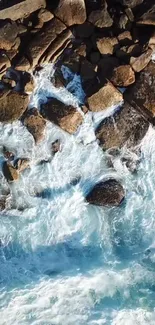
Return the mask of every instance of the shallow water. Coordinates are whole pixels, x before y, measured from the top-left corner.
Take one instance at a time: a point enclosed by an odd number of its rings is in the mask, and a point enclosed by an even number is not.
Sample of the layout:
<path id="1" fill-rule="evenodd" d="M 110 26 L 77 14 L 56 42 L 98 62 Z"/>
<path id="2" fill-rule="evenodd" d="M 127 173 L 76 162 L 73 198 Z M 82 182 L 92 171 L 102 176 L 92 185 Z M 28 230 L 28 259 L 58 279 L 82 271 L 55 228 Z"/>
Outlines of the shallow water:
<path id="1" fill-rule="evenodd" d="M 0 214 L 0 245 L 0 324 L 6 325 L 74 325 L 155 325 L 155 319 L 155 216 L 155 130 L 151 127 L 140 145 L 141 151 L 141 160 L 136 174 L 132 174 L 121 161 L 120 157 L 114 157 L 113 162 L 115 168 L 107 168 L 107 154 L 102 152 L 95 138 L 94 128 L 105 116 L 105 114 L 94 114 L 88 113 L 83 125 L 76 135 L 70 136 L 51 123 L 47 123 L 45 140 L 35 147 L 32 137 L 20 122 L 0 126 L 0 146 L 5 145 L 19 157 L 31 158 L 31 169 L 23 172 L 18 182 L 8 185 L 0 170 L 0 194 L 8 192 L 10 186 L 11 193 L 7 200 L 7 210 Z M 84 99 L 79 77 L 70 75 L 66 70 L 64 75 L 73 78 L 68 86 L 68 90 L 73 91 L 74 95 L 63 89 L 59 90 L 54 88 L 48 79 L 53 70 L 52 66 L 48 64 L 36 79 L 37 86 L 31 98 L 31 107 L 38 106 L 52 95 L 57 97 L 66 103 L 74 104 L 80 110 L 78 106 Z M 101 208 L 88 205 L 84 198 L 89 190 L 98 180 L 112 176 L 120 180 L 126 191 L 126 200 L 120 208 Z M 62 150 L 53 156 L 50 163 L 38 163 L 51 157 L 50 147 L 52 142 L 58 138 L 62 141 Z M 137 156 L 123 148 L 120 155 L 128 154 L 136 161 Z M 110 114 L 118 107 L 113 107 L 106 110 L 106 115 Z M 4 160 L 0 152 L 0 167 Z"/>

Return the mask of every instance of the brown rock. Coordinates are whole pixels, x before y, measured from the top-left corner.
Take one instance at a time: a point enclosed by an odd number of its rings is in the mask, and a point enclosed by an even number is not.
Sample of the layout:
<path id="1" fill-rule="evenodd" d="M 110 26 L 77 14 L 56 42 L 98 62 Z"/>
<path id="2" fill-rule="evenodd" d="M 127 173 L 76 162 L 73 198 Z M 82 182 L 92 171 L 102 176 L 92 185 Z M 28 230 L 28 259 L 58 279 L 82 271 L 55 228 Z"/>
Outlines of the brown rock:
<path id="1" fill-rule="evenodd" d="M 135 74 L 130 65 L 122 65 L 114 69 L 112 79 L 111 77 L 111 81 L 115 86 L 120 87 L 126 87 L 134 83 L 135 81 Z"/>
<path id="2" fill-rule="evenodd" d="M 130 21 L 133 22 L 134 20 L 134 16 L 131 8 L 127 8 L 126 7 L 125 12 Z"/>
<path id="3" fill-rule="evenodd" d="M 38 12 L 38 17 L 39 21 L 43 22 L 44 23 L 50 21 L 54 16 L 51 12 L 46 9 L 42 9 L 44 8 L 40 9 L 39 14 Z"/>
<path id="4" fill-rule="evenodd" d="M 54 11 L 55 16 L 57 17 L 68 26 L 71 26 L 77 24 L 82 24 L 85 22 L 86 18 L 86 14 L 85 1 L 83 0 L 77 0 L 71 1 L 73 0 L 63 1 L 65 0 L 60 0 L 58 6 Z"/>
<path id="5" fill-rule="evenodd" d="M 26 169 L 27 168 L 29 168 L 30 160 L 25 158 L 21 158 L 17 159 L 17 160 L 15 164 L 16 165 L 16 169 L 20 172 Z"/>
<path id="6" fill-rule="evenodd" d="M 129 31 L 126 31 L 122 32 L 122 33 L 118 35 L 118 39 L 121 46 L 126 45 L 131 45 L 132 41 L 132 37 L 130 32 Z"/>
<path id="7" fill-rule="evenodd" d="M 119 0 L 119 2 L 121 2 L 124 6 L 128 6 L 130 8 L 134 8 L 139 5 L 143 3 L 144 0 Z"/>
<path id="8" fill-rule="evenodd" d="M 14 46 L 16 39 L 16 38 L 18 34 L 18 28 L 16 23 L 14 22 L 10 22 L 6 21 L 8 22 L 4 22 L 3 26 L 0 29 L 0 48 L 2 49 L 9 50 Z"/>
<path id="9" fill-rule="evenodd" d="M 131 25 L 131 23 L 127 15 L 123 14 L 123 16 L 122 14 L 119 20 L 118 25 L 118 27 L 121 29 L 125 29 L 123 30 L 127 29 L 130 29 Z"/>
<path id="10" fill-rule="evenodd" d="M 141 72 L 140 73 L 136 80 L 135 84 L 128 89 L 124 94 L 126 99 L 135 107 L 139 109 L 143 112 L 145 113 L 145 112 L 150 116 L 155 116 L 155 64 L 152 62 L 150 62 L 145 69 Z"/>
<path id="11" fill-rule="evenodd" d="M 6 196 L 2 195 L 0 197 L 0 211 L 1 211 L 5 210 L 6 206 Z"/>
<path id="12" fill-rule="evenodd" d="M 122 94 L 109 82 L 106 83 L 106 84 L 95 93 L 87 98 L 87 100 L 88 106 L 91 111 L 96 112 L 104 110 L 112 106 L 119 105 L 121 101 L 122 103 L 123 98 Z"/>
<path id="13" fill-rule="evenodd" d="M 145 68 L 147 66 L 151 59 L 152 55 L 152 49 L 148 49 L 147 51 L 140 56 L 138 57 L 132 57 L 131 56 L 130 63 L 132 67 L 135 72 L 139 72 Z"/>
<path id="14" fill-rule="evenodd" d="M 86 57 L 87 53 L 87 51 L 86 44 L 81 44 L 81 45 L 77 47 L 74 51 L 74 53 L 75 53 L 79 56 L 81 56 Z"/>
<path id="15" fill-rule="evenodd" d="M 97 40 L 97 47 L 101 54 L 107 55 L 108 54 L 113 54 L 115 51 L 117 47 L 118 43 L 118 42 L 117 38 L 113 37 L 104 37 Z"/>
<path id="16" fill-rule="evenodd" d="M 41 114 L 47 119 L 59 126 L 65 131 L 71 134 L 76 132 L 81 123 L 82 123 L 83 119 L 82 115 L 76 110 L 76 108 L 70 105 L 67 105 L 61 102 L 55 98 L 51 98 L 47 103 L 42 105 L 41 110 Z"/>
<path id="17" fill-rule="evenodd" d="M 86 199 L 90 204 L 92 204 L 100 206 L 118 206 L 121 204 L 125 197 L 125 192 L 123 187 L 117 180 L 113 179 L 109 179 L 105 181 L 102 181 L 94 186 L 94 187 L 87 196 Z"/>
<path id="18" fill-rule="evenodd" d="M 18 93 L 14 91 L 8 91 L 10 92 L 5 92 L 0 98 L 0 122 L 12 122 L 16 120 L 21 118 L 27 107 L 29 102 L 29 98 L 27 94 L 22 93 Z"/>
<path id="19" fill-rule="evenodd" d="M 107 8 L 107 4 L 106 1 L 103 1 L 102 9 L 100 10 L 96 10 L 91 12 L 88 18 L 88 21 L 92 23 L 94 25 L 99 28 L 110 27 L 113 25 L 113 21 L 111 17 L 108 12 Z"/>
<path id="20" fill-rule="evenodd" d="M 8 57 L 5 53 L 0 53 L 0 73 L 4 71 L 6 71 L 7 68 L 11 66 L 11 63 Z"/>
<path id="21" fill-rule="evenodd" d="M 44 132 L 46 124 L 46 122 L 42 117 L 37 110 L 38 109 L 33 109 L 33 110 L 29 112 L 29 114 L 25 117 L 24 122 L 24 124 L 28 130 L 32 135 L 33 136 L 36 143 L 39 143 L 44 137 Z"/>
<path id="22" fill-rule="evenodd" d="M 147 25 L 151 25 L 155 26 L 155 4 L 150 8 L 152 9 L 150 9 L 141 16 L 137 23 L 140 24 Z"/>
<path id="23" fill-rule="evenodd" d="M 83 23 L 85 24 L 77 25 L 75 28 L 75 32 L 77 37 L 82 38 L 88 38 L 93 34 L 94 30 L 94 26 L 90 23 L 88 22 Z"/>
<path id="24" fill-rule="evenodd" d="M 8 181 L 13 181 L 18 180 L 19 176 L 19 174 L 17 170 L 8 162 L 4 162 L 3 165 L 3 173 L 5 177 L 7 180 Z"/>
<path id="25" fill-rule="evenodd" d="M 10 151 L 4 146 L 3 147 L 3 155 L 6 159 L 10 160 L 14 160 L 15 155 L 14 154 L 14 153 Z"/>
<path id="26" fill-rule="evenodd" d="M 66 26 L 59 20 L 55 18 L 53 18 L 50 22 L 46 24 L 46 25 L 32 40 L 29 44 L 28 49 L 28 55 L 30 59 L 30 62 L 32 62 L 32 68 L 36 66 L 39 62 L 39 59 L 43 56 L 44 52 L 46 52 L 48 48 L 52 43 L 58 36 L 60 34 L 66 29 Z M 39 41 L 42 40 L 41 42 Z"/>
<path id="27" fill-rule="evenodd" d="M 27 17 L 28 16 L 33 12 L 43 7 L 46 7 L 46 1 L 44 0 L 34 0 L 36 1 L 29 0 L 25 0 L 7 8 L 0 11 L 0 18 L 1 20 L 8 19 L 15 21 L 21 18 Z"/>
<path id="28" fill-rule="evenodd" d="M 149 127 L 149 123 L 142 115 L 139 111 L 135 109 L 129 104 L 126 101 L 123 106 L 117 111 L 113 117 L 108 118 L 102 122 L 99 126 L 96 131 L 96 136 L 100 143 L 100 146 L 105 150 L 114 147 L 120 148 L 125 145 L 130 148 L 134 146 L 138 145 L 145 135 Z"/>

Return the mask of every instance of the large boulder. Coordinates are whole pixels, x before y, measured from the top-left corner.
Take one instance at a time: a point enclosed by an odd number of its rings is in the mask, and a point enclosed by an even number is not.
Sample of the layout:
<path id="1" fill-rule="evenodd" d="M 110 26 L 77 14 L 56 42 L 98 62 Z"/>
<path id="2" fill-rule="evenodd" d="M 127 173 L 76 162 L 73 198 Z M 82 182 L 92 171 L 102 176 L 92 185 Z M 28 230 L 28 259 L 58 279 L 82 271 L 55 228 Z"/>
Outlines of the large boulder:
<path id="1" fill-rule="evenodd" d="M 135 84 L 128 89 L 125 93 L 124 95 L 127 100 L 135 107 L 136 107 L 142 111 L 142 113 L 147 113 L 150 117 L 154 117 L 155 115 L 155 64 L 151 61 L 144 70 L 140 72 L 139 77 L 138 75 Z"/>
<path id="2" fill-rule="evenodd" d="M 11 1 L 10 2 L 11 6 L 8 6 L 8 8 L 5 8 L 5 5 L 4 7 L 1 11 L 0 9 L 0 19 L 4 20 L 5 19 L 9 19 L 15 21 L 17 20 L 28 16 L 33 12 L 41 8 L 47 7 L 46 6 L 46 1 L 44 0 L 34 0 L 36 1 L 28 0 L 23 0 L 12 6 Z"/>
<path id="3" fill-rule="evenodd" d="M 107 83 L 96 92 L 93 94 L 89 96 L 88 95 L 87 102 L 88 106 L 91 111 L 96 112 L 100 111 L 105 110 L 109 107 L 119 105 L 121 101 L 122 103 L 123 98 L 122 94 L 113 86 L 113 84 L 108 81 Z"/>
<path id="4" fill-rule="evenodd" d="M 23 93 L 19 93 L 15 91 L 6 91 L 0 94 L 0 122 L 12 122 L 21 118 L 21 117 L 27 108 L 29 102 L 29 98 L 27 94 Z"/>
<path id="5" fill-rule="evenodd" d="M 49 101 L 41 106 L 41 113 L 43 117 L 49 120 L 57 125 L 65 131 L 71 134 L 76 132 L 81 123 L 82 123 L 83 119 L 82 115 L 76 110 L 76 108 L 71 105 L 67 105 L 55 98 L 50 98 Z"/>
<path id="6" fill-rule="evenodd" d="M 109 179 L 109 180 L 99 182 L 99 183 L 94 186 L 94 187 L 87 196 L 86 199 L 90 204 L 101 206 L 110 206 L 108 207 L 114 206 L 118 206 L 121 204 L 125 197 L 125 192 L 123 187 L 117 180 L 113 179 Z"/>
<path id="7" fill-rule="evenodd" d="M 96 137 L 99 141 L 100 146 L 105 150 L 114 147 L 120 148 L 124 146 L 131 147 L 138 145 L 145 135 L 149 127 L 149 122 L 143 117 L 141 113 L 126 102 L 125 103 L 115 114 L 115 115 L 106 119 L 101 122 L 96 131 Z"/>
<path id="8" fill-rule="evenodd" d="M 83 0 L 73 0 L 75 1 L 70 0 L 64 1 L 65 0 L 60 0 L 58 6 L 55 10 L 54 13 L 56 17 L 57 17 L 68 26 L 71 26 L 77 24 L 82 24 L 85 22 L 86 18 L 86 14 L 85 1 Z"/>
<path id="9" fill-rule="evenodd" d="M 25 117 L 23 122 L 26 127 L 28 130 L 32 135 L 36 143 L 39 143 L 44 137 L 44 131 L 46 126 L 46 122 L 42 117 L 37 110 L 38 109 L 33 109 L 28 112 L 29 113 Z"/>
<path id="10" fill-rule="evenodd" d="M 126 87 L 134 83 L 135 81 L 135 74 L 130 65 L 122 65 L 120 66 L 115 68 L 113 72 L 113 76 L 112 76 L 111 80 L 114 85 L 118 87 Z"/>

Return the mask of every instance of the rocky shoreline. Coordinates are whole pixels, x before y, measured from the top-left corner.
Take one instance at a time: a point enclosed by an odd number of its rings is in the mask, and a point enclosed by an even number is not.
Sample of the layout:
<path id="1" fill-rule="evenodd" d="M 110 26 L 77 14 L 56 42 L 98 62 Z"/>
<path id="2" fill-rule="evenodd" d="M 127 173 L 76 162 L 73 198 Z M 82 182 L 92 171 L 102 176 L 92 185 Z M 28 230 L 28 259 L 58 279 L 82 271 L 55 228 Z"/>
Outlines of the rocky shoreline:
<path id="1" fill-rule="evenodd" d="M 86 113 L 106 112 L 107 108 L 120 106 L 120 110 L 115 110 L 114 115 L 104 118 L 96 129 L 95 133 L 98 143 L 104 151 L 113 149 L 112 157 L 124 145 L 132 151 L 139 144 L 146 134 L 150 124 L 154 125 L 155 117 L 155 65 L 152 60 L 155 52 L 155 8 L 154 1 L 140 0 L 96 0 L 55 1 L 35 0 L 32 4 L 29 0 L 13 2 L 2 0 L 0 6 L 0 123 L 11 123 L 18 120 L 26 127 L 33 137 L 36 145 L 43 140 L 46 125 L 46 121 L 50 121 L 69 134 L 74 134 L 83 123 Z M 55 67 L 55 72 L 51 81 L 56 88 L 66 87 L 69 82 L 64 76 L 63 67 L 80 76 L 85 98 L 81 103 L 80 110 L 71 105 L 67 105 L 52 97 L 38 107 L 28 108 L 31 94 L 35 88 L 35 76 L 46 63 L 53 63 Z M 109 179 L 96 185 L 86 197 L 87 201 L 93 204 L 111 206 L 121 204 L 125 196 L 125 192 L 122 186 L 117 180 Z M 7 149 L 3 147 L 3 175 L 9 183 L 18 180 L 20 174 L 25 168 L 29 168 L 30 163 L 28 159 L 17 157 Z M 61 144 L 58 140 L 51 144 L 51 151 L 55 154 L 60 150 Z M 0 210 L 5 209 L 4 197 L 0 197 Z M 130 165 L 129 159 L 126 164 Z"/>

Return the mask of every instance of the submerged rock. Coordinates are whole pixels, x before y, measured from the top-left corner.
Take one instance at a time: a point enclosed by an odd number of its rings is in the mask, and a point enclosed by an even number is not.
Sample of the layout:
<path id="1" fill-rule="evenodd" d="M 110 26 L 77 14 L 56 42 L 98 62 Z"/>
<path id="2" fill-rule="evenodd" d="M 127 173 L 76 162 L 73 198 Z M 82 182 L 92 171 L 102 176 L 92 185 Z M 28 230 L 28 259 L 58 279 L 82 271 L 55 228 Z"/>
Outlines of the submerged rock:
<path id="1" fill-rule="evenodd" d="M 55 140 L 52 144 L 52 153 L 54 154 L 61 150 L 61 143 L 59 139 Z"/>
<path id="2" fill-rule="evenodd" d="M 16 169 L 20 172 L 26 169 L 27 168 L 29 168 L 30 160 L 26 158 L 20 158 L 16 160 L 15 165 Z"/>
<path id="3" fill-rule="evenodd" d="M 125 102 L 123 106 L 115 113 L 115 115 L 104 120 L 99 126 L 96 131 L 96 136 L 99 141 L 101 147 L 105 150 L 114 147 L 120 148 L 125 145 L 128 147 L 133 147 L 139 144 L 145 135 L 149 127 L 149 122 L 143 117 L 141 113 L 126 102 Z"/>
<path id="4" fill-rule="evenodd" d="M 41 113 L 43 117 L 49 120 L 59 126 L 65 131 L 66 131 L 71 134 L 76 132 L 81 123 L 82 123 L 83 119 L 82 115 L 76 110 L 76 108 L 71 105 L 68 105 L 63 103 L 57 99 L 55 98 L 50 98 L 49 101 L 41 106 Z"/>
<path id="5" fill-rule="evenodd" d="M 117 180 L 113 179 L 108 179 L 110 180 L 102 181 L 94 186 L 94 187 L 87 196 L 86 199 L 90 204 L 92 204 L 100 206 L 119 206 L 124 199 L 125 197 L 125 192 L 123 187 Z"/>
<path id="6" fill-rule="evenodd" d="M 1 92 L 0 103 L 0 122 L 12 122 L 21 118 L 21 117 L 27 108 L 29 102 L 29 98 L 27 94 L 23 93 L 19 93 L 15 91 L 6 91 L 2 93 Z"/>

